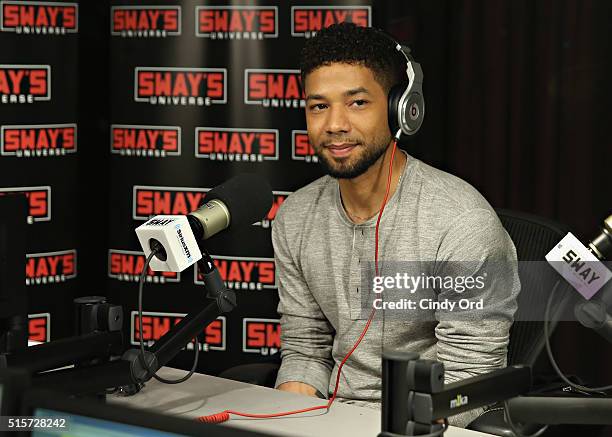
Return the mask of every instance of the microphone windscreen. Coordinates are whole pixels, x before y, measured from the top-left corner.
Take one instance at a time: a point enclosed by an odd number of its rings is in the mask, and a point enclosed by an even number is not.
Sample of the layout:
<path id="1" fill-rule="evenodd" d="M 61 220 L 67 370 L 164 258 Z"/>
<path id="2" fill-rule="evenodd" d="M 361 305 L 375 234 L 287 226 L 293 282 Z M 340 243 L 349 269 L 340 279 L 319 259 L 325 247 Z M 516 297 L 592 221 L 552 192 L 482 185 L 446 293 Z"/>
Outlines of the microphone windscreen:
<path id="1" fill-rule="evenodd" d="M 264 218 L 272 207 L 273 197 L 272 189 L 266 179 L 259 175 L 250 173 L 242 173 L 217 186 L 207 193 L 205 198 L 205 202 L 215 199 L 222 201 L 227 207 L 230 213 L 230 224 L 229 229 L 238 226 L 250 225 Z"/>

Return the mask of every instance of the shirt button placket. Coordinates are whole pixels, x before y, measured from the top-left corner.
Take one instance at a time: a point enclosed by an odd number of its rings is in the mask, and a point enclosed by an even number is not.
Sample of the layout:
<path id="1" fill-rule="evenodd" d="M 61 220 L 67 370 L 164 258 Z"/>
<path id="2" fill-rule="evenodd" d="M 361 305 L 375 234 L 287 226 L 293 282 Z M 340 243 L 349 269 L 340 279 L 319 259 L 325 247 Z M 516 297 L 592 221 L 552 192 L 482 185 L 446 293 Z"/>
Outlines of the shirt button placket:
<path id="1" fill-rule="evenodd" d="M 354 233 L 357 237 L 353 249 L 351 256 L 351 264 L 349 286 L 349 294 L 351 317 L 352 319 L 356 319 L 360 317 L 361 300 L 359 292 L 360 280 L 361 276 L 360 272 L 360 268 L 362 241 L 362 234 L 358 227 L 354 228 Z"/>

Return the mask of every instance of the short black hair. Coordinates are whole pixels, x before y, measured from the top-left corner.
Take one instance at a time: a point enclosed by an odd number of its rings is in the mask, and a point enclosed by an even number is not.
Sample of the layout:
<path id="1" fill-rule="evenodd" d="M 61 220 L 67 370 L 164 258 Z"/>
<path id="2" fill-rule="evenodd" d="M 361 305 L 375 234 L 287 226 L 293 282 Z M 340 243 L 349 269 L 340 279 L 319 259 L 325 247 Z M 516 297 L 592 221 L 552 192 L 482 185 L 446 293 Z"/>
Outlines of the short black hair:
<path id="1" fill-rule="evenodd" d="M 407 81 L 405 72 L 406 68 L 406 62 L 402 55 L 396 49 L 392 38 L 377 28 L 357 26 L 353 23 L 342 22 L 323 29 L 307 41 L 301 52 L 300 66 L 302 83 L 304 89 L 306 76 L 315 69 L 335 63 L 341 63 L 361 65 L 370 69 L 378 82 L 387 93 L 393 85 Z"/>

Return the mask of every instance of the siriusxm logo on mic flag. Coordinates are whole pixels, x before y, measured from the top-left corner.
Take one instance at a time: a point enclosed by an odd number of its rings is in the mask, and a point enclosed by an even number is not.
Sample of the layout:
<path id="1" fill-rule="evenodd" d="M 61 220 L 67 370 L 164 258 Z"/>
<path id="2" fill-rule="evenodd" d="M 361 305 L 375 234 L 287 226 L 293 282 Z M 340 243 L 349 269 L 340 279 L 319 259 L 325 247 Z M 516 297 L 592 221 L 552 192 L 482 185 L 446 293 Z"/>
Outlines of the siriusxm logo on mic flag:
<path id="1" fill-rule="evenodd" d="M 159 256 L 154 257 L 150 263 L 150 268 L 154 271 L 162 271 L 181 272 L 198 261 L 202 256 L 198 246 L 197 242 L 186 217 L 181 215 L 157 215 L 146 222 L 135 230 L 141 246 L 147 257 L 151 252 L 151 240 L 157 240 L 163 247 L 166 253 L 166 259 L 162 260 Z"/>
<path id="2" fill-rule="evenodd" d="M 612 272 L 589 251 L 572 233 L 569 232 L 546 256 L 546 259 L 553 268 L 560 274 L 584 297 L 588 300 L 592 298 L 599 290 L 612 276 Z"/>

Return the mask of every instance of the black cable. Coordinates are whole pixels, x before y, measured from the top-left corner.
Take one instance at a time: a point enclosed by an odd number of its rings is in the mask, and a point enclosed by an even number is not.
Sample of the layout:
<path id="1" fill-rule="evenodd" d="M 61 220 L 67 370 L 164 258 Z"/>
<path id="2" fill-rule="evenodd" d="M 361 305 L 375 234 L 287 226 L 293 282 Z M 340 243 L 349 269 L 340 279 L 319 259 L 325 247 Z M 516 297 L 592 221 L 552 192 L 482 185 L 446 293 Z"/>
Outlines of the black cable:
<path id="1" fill-rule="evenodd" d="M 544 322 L 545 340 L 545 344 L 549 360 L 552 366 L 558 375 L 565 383 L 574 388 L 588 393 L 599 394 L 603 391 L 612 390 L 612 385 L 590 388 L 572 382 L 566 377 L 558 365 L 553 355 L 550 343 L 549 334 L 550 307 L 555 293 L 561 281 L 559 278 L 556 283 L 551 292 L 548 299 L 545 311 Z"/>
<path id="2" fill-rule="evenodd" d="M 551 291 L 546 305 L 544 319 L 544 324 L 545 344 L 549 360 L 557 375 L 569 386 L 581 391 L 589 393 L 601 394 L 601 392 L 612 389 L 612 385 L 599 387 L 591 388 L 578 384 L 574 383 L 567 378 L 558 365 L 553 354 L 550 342 L 550 328 L 549 324 L 551 321 L 550 313 L 551 305 L 555 294 L 562 281 L 558 279 Z M 548 425 L 539 430 L 535 433 L 528 436 L 524 435 L 516 429 L 516 427 L 511 418 L 509 410 L 508 402 L 504 400 L 504 417 L 506 422 L 517 437 L 538 437 L 548 429 Z"/>
<path id="3" fill-rule="evenodd" d="M 142 333 L 142 321 L 143 317 L 142 312 L 142 303 L 144 280 L 148 271 L 149 265 L 151 260 L 157 253 L 157 251 L 152 251 L 146 260 L 141 274 L 139 280 L 138 311 L 140 330 L 139 341 L 140 339 L 140 360 L 143 366 L 152 377 L 161 382 L 167 384 L 176 384 L 181 383 L 189 379 L 195 372 L 199 358 L 199 341 L 197 335 L 195 338 L 195 353 L 194 362 L 192 368 L 184 377 L 174 380 L 165 379 L 153 373 L 145 359 L 145 354 L 144 343 Z"/>
<path id="4" fill-rule="evenodd" d="M 510 427 L 515 436 L 516 437 L 538 437 L 544 433 L 549 427 L 549 425 L 546 425 L 533 434 L 526 435 L 519 431 L 514 423 L 511 418 L 509 410 L 508 402 L 504 400 L 503 406 L 504 404 L 504 420 Z"/>

